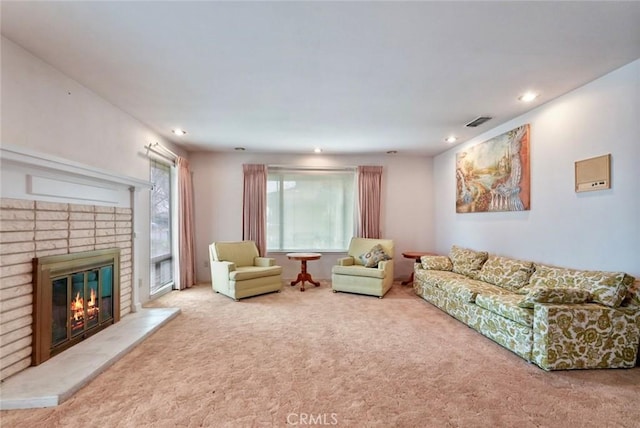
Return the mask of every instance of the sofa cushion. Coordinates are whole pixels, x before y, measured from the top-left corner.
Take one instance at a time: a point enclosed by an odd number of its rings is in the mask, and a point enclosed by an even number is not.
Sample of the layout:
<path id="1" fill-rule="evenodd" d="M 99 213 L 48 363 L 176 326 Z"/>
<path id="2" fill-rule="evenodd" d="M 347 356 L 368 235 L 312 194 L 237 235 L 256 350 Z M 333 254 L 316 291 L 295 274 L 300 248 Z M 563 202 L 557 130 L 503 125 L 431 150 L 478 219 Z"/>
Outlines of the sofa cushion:
<path id="1" fill-rule="evenodd" d="M 591 301 L 615 308 L 621 305 L 627 291 L 625 284 L 625 280 L 626 274 L 621 272 L 590 271 L 562 268 L 536 264 L 534 273 L 532 274 L 529 282 L 531 287 L 536 288 L 542 287 L 551 288 L 580 288 L 591 292 Z"/>
<path id="2" fill-rule="evenodd" d="M 530 309 L 526 309 L 518 305 L 522 298 L 522 296 L 511 294 L 480 294 L 476 296 L 475 304 L 494 313 L 509 319 L 522 325 L 530 327 L 533 325 L 533 311 Z"/>
<path id="3" fill-rule="evenodd" d="M 446 271 L 452 271 L 453 267 L 451 260 L 448 256 L 441 256 L 425 255 L 420 258 L 422 267 L 424 269 Z"/>
<path id="4" fill-rule="evenodd" d="M 521 288 L 527 284 L 533 271 L 533 262 L 524 261 L 510 258 L 491 255 L 483 265 L 477 277 L 477 279 L 514 291 Z"/>
<path id="5" fill-rule="evenodd" d="M 456 298 L 471 303 L 475 302 L 476 297 L 479 293 L 484 294 L 508 294 L 508 291 L 500 287 L 481 281 L 471 279 L 463 275 L 452 272 L 431 270 L 423 270 L 416 273 L 417 277 L 422 281 L 425 287 L 435 287 L 443 290 Z"/>
<path id="6" fill-rule="evenodd" d="M 477 274 L 488 257 L 488 253 L 483 251 L 476 251 L 471 249 L 463 248 L 453 245 L 450 252 L 449 257 L 451 259 L 453 266 L 452 270 L 453 272 L 465 275 L 471 278 L 475 278 Z"/>
<path id="7" fill-rule="evenodd" d="M 561 289 L 547 288 L 533 288 L 526 296 L 522 297 L 518 296 L 519 299 L 518 306 L 525 308 L 533 308 L 535 303 L 573 304 L 578 304 L 585 303 L 590 300 L 592 294 L 588 291 L 580 288 L 565 288 Z"/>
<path id="8" fill-rule="evenodd" d="M 362 265 L 369 268 L 373 267 L 377 267 L 378 263 L 385 260 L 389 260 L 392 258 L 386 254 L 383 248 L 380 244 L 375 244 L 371 249 L 364 253 L 359 256 Z"/>

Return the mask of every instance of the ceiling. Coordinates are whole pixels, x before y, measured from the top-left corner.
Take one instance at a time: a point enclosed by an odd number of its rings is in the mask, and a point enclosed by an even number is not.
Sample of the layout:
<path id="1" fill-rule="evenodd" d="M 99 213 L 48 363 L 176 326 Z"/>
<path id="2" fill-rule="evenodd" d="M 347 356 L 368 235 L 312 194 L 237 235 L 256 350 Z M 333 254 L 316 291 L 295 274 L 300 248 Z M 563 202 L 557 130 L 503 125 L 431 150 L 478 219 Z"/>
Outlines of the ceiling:
<path id="1" fill-rule="evenodd" d="M 309 153 L 316 146 L 335 154 L 384 153 L 391 150 L 410 155 L 434 155 L 451 148 L 443 139 L 454 134 L 461 143 L 640 57 L 640 2 L 397 2 L 192 2 L 178 1 L 96 2 L 1 1 L 1 34 L 76 80 L 170 140 L 190 150 L 230 151 L 239 146 L 255 152 Z M 525 90 L 539 91 L 540 97 L 528 105 L 516 99 Z M 463 126 L 482 114 L 494 119 L 475 129 Z M 178 126 L 188 131 L 179 139 L 170 131 Z"/>

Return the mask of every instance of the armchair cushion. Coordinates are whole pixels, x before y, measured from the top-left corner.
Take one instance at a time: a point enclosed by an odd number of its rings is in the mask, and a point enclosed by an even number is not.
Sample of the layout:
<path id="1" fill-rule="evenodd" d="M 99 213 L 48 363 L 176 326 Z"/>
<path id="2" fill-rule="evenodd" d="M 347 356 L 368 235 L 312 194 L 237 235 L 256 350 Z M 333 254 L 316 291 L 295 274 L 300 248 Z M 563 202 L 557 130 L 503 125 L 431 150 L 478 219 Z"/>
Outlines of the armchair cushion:
<path id="1" fill-rule="evenodd" d="M 376 244 L 368 251 L 364 253 L 359 256 L 360 260 L 364 266 L 368 268 L 377 267 L 379 262 L 392 259 L 386 254 L 384 250 L 380 244 Z"/>
<path id="2" fill-rule="evenodd" d="M 230 272 L 229 277 L 230 280 L 240 281 L 245 280 L 270 276 L 276 275 L 280 275 L 282 270 L 280 266 L 263 267 L 257 266 L 251 267 L 243 267 L 237 270 Z"/>
<path id="3" fill-rule="evenodd" d="M 260 257 L 255 243 L 252 241 L 241 241 L 239 242 L 216 242 L 212 244 L 214 258 L 219 261 L 230 261 L 235 263 L 238 267 L 247 266 L 253 266 L 255 258 Z"/>
<path id="4" fill-rule="evenodd" d="M 368 268 L 364 266 L 356 265 L 347 266 L 335 265 L 332 272 L 334 274 L 356 276 L 360 276 L 376 278 L 384 278 L 385 274 L 384 269 L 376 268 Z"/>

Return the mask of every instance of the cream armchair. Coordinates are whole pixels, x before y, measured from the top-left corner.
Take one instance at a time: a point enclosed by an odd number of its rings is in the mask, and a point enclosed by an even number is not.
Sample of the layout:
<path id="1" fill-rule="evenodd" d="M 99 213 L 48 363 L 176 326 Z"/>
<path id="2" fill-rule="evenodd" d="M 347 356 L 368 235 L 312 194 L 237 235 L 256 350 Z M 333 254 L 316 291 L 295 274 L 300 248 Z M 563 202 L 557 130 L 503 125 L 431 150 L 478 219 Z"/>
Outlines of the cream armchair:
<path id="1" fill-rule="evenodd" d="M 242 241 L 240 242 L 214 242 L 209 247 L 211 276 L 213 290 L 230 297 L 237 301 L 242 298 L 258 295 L 281 290 L 282 286 L 282 266 L 275 266 L 275 258 L 260 257 L 255 242 L 251 241 Z"/>
<path id="2" fill-rule="evenodd" d="M 392 240 L 382 239 L 359 238 L 353 237 L 350 243 L 347 257 L 338 259 L 338 264 L 332 268 L 332 288 L 334 292 L 347 292 L 371 295 L 382 298 L 391 287 L 393 283 L 394 273 L 394 244 Z M 366 263 L 372 267 L 367 267 Z M 379 245 L 377 249 L 373 248 Z"/>

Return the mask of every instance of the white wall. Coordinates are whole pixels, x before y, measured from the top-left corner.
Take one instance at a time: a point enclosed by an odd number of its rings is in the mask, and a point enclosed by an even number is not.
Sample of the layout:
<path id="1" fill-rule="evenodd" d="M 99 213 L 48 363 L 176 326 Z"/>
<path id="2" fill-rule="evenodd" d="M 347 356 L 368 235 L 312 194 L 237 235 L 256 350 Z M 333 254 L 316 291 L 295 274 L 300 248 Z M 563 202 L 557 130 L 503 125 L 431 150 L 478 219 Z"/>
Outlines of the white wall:
<path id="1" fill-rule="evenodd" d="M 149 160 L 144 154 L 144 145 L 156 141 L 167 144 L 162 138 L 131 116 L 2 36 L 1 43 L 1 83 L 2 123 L 0 141 L 3 145 L 15 146 L 51 155 L 118 174 L 144 180 L 149 180 Z M 136 286 L 141 284 L 140 299 L 143 303 L 149 297 L 149 191 L 144 190 L 136 192 L 134 203 L 135 248 L 134 261 Z"/>
<path id="2" fill-rule="evenodd" d="M 569 267 L 621 271 L 640 277 L 640 200 L 638 193 L 640 181 L 640 59 L 490 131 L 467 143 L 434 158 L 436 249 L 447 254 L 453 243 L 498 254 Z M 523 212 L 455 214 L 455 154 L 463 148 L 479 143 L 525 123 L 531 123 L 531 210 Z M 585 193 L 574 193 L 574 162 L 608 153 L 612 154 L 612 189 Z"/>
<path id="3" fill-rule="evenodd" d="M 199 281 L 210 281 L 210 273 L 205 264 L 208 259 L 208 245 L 213 241 L 242 240 L 242 210 L 243 182 L 242 163 L 261 163 L 269 165 L 308 166 L 338 166 L 383 165 L 383 197 L 382 229 L 383 237 L 394 239 L 396 255 L 396 277 L 406 279 L 413 267 L 413 261 L 402 258 L 401 251 L 431 251 L 434 247 L 433 212 L 432 206 L 433 190 L 431 183 L 432 159 L 428 157 L 412 157 L 396 155 L 344 156 L 316 155 L 275 155 L 236 152 L 232 153 L 192 153 L 190 162 L 193 172 L 195 200 L 196 228 L 197 277 Z M 331 268 L 342 254 L 324 254 L 319 261 L 308 262 L 308 270 L 315 279 L 330 279 Z M 284 254 L 271 254 L 284 267 L 284 278 L 294 278 L 299 270 L 299 262 L 288 260 Z"/>

